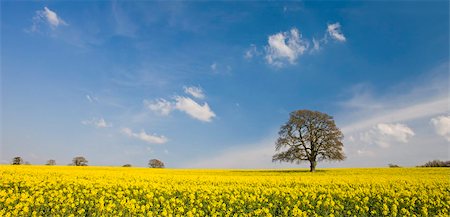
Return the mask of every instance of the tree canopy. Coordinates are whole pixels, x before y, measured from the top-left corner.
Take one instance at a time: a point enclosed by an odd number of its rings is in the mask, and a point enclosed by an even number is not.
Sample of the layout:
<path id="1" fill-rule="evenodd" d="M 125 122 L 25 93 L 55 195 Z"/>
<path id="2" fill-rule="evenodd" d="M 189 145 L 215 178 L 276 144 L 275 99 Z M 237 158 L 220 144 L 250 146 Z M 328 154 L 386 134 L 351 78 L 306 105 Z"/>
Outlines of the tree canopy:
<path id="1" fill-rule="evenodd" d="M 22 158 L 18 156 L 16 157 L 14 157 L 12 161 L 12 165 L 20 165 L 24 164 L 24 162 Z"/>
<path id="2" fill-rule="evenodd" d="M 151 159 L 148 164 L 150 168 L 164 168 L 165 166 L 163 162 L 157 159 Z"/>
<path id="3" fill-rule="evenodd" d="M 76 156 L 78 157 L 74 157 L 72 161 L 72 165 L 79 166 L 87 166 L 88 164 L 87 165 L 88 161 L 86 160 L 87 159 L 81 156 Z"/>
<path id="4" fill-rule="evenodd" d="M 318 161 L 326 160 L 335 161 L 345 160 L 345 156 L 343 150 L 343 142 L 342 144 L 343 135 L 335 123 L 332 117 L 326 114 L 317 111 L 303 110 L 298 110 L 291 113 L 289 119 L 285 124 L 281 126 L 279 133 L 279 137 L 276 143 L 276 149 L 277 153 L 273 156 L 272 161 L 299 163 L 303 161 L 310 161 L 310 171 L 314 172 Z"/>

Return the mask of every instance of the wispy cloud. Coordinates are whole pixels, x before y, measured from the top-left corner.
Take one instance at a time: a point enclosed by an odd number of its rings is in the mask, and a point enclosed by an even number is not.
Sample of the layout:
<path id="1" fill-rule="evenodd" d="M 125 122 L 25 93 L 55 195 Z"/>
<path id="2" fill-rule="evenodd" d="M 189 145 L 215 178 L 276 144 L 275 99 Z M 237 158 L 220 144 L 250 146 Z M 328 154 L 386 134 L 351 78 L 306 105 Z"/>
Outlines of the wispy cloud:
<path id="1" fill-rule="evenodd" d="M 267 168 L 282 167 L 286 167 L 286 164 L 276 164 L 272 163 L 272 156 L 274 153 L 275 148 L 272 136 L 270 139 L 265 139 L 261 141 L 254 144 L 249 144 L 241 145 L 229 148 L 222 151 L 212 156 L 195 160 L 187 164 L 187 167 L 200 168 Z"/>
<path id="2" fill-rule="evenodd" d="M 194 97 L 199 99 L 203 99 L 205 98 L 205 94 L 204 94 L 202 89 L 199 87 L 192 86 L 188 87 L 184 86 L 186 87 L 183 87 L 185 93 L 190 95 Z"/>
<path id="3" fill-rule="evenodd" d="M 366 118 L 352 123 L 347 125 L 342 128 L 343 131 L 349 134 L 353 132 L 358 131 L 362 129 L 366 129 L 378 123 L 389 122 L 399 122 L 412 120 L 427 117 L 445 112 L 448 110 L 448 98 L 444 97 L 422 102 L 418 102 L 414 104 L 398 108 L 387 110 L 383 110 L 382 112 L 374 113 Z"/>
<path id="4" fill-rule="evenodd" d="M 92 96 L 88 94 L 87 93 L 86 98 L 87 100 L 92 103 L 94 102 L 98 102 L 98 98 L 94 96 Z"/>
<path id="5" fill-rule="evenodd" d="M 122 128 L 121 131 L 124 135 L 144 141 L 148 143 L 155 144 L 163 144 L 167 142 L 169 140 L 164 136 L 152 135 L 147 133 L 143 130 L 140 131 L 142 132 L 137 133 L 133 132 L 130 128 Z"/>
<path id="6" fill-rule="evenodd" d="M 252 59 L 253 57 L 261 55 L 261 53 L 258 49 L 256 45 L 252 44 L 251 44 L 249 48 L 244 52 L 244 58 L 248 59 Z"/>
<path id="7" fill-rule="evenodd" d="M 190 116 L 198 120 L 205 122 L 211 122 L 214 117 L 216 116 L 215 113 L 211 110 L 209 106 L 206 102 L 202 105 L 199 104 L 190 98 L 188 97 L 177 96 L 175 99 L 176 100 L 175 107 L 177 109 L 184 112 Z"/>
<path id="8" fill-rule="evenodd" d="M 409 83 L 402 83 L 386 90 L 386 94 L 380 95 L 374 95 L 367 84 L 350 88 L 351 97 L 346 101 L 339 103 L 343 112 L 336 115 L 337 123 L 341 125 L 345 137 L 344 142 L 349 161 L 360 162 L 366 165 L 375 165 L 379 166 L 381 161 L 385 165 L 394 158 L 398 159 L 405 155 L 405 148 L 412 151 L 407 153 L 411 154 L 416 153 L 413 158 L 404 158 L 403 163 L 411 165 L 417 165 L 417 161 L 426 161 L 430 158 L 437 158 L 447 151 L 447 147 L 444 143 L 449 141 L 436 136 L 431 136 L 434 131 L 440 135 L 445 135 L 445 121 L 442 117 L 449 113 L 448 83 L 448 62 L 437 66 L 429 71 L 419 80 Z M 364 162 L 364 157 L 371 157 L 372 163 Z M 424 146 L 424 142 L 428 144 L 426 149 Z M 420 155 L 421 151 L 428 155 Z"/>
<path id="9" fill-rule="evenodd" d="M 298 57 L 304 53 L 308 48 L 308 44 L 302 38 L 301 34 L 297 28 L 293 28 L 288 32 L 282 32 L 272 35 L 268 36 L 268 44 L 265 49 L 266 49 L 266 56 L 265 56 L 267 63 L 276 66 L 281 67 L 286 63 L 295 64 Z"/>
<path id="10" fill-rule="evenodd" d="M 215 62 L 211 64 L 210 67 L 213 72 L 217 71 L 217 63 Z"/>
<path id="11" fill-rule="evenodd" d="M 328 24 L 327 29 L 327 31 L 330 37 L 335 40 L 342 42 L 344 42 L 346 41 L 346 37 L 344 35 L 341 30 L 341 26 L 339 22 L 332 24 Z"/>
<path id="12" fill-rule="evenodd" d="M 114 1 L 112 4 L 112 14 L 114 18 L 115 24 L 115 34 L 128 37 L 135 37 L 138 29 L 137 25 L 133 22 L 132 21 L 128 15 L 119 4 L 119 3 Z"/>
<path id="13" fill-rule="evenodd" d="M 97 128 L 104 128 L 111 127 L 112 125 L 111 123 L 107 123 L 103 118 L 93 118 L 89 120 L 83 120 L 81 123 L 85 125 L 91 125 L 96 127 Z"/>
<path id="14" fill-rule="evenodd" d="M 439 116 L 431 119 L 430 122 L 433 126 L 437 134 L 443 137 L 448 141 L 450 142 L 450 115 L 446 115 L 448 116 Z"/>
<path id="15" fill-rule="evenodd" d="M 44 7 L 44 9 L 42 10 L 38 10 L 33 18 L 33 24 L 31 28 L 32 33 L 33 32 L 38 31 L 40 23 L 45 23 L 52 29 L 54 29 L 60 26 L 62 26 L 69 25 L 59 16 L 58 16 L 56 12 L 49 9 L 50 8 Z"/>
<path id="16" fill-rule="evenodd" d="M 145 106 L 150 110 L 159 114 L 165 116 L 169 115 L 170 113 L 174 108 L 174 107 L 173 103 L 161 98 L 156 100 L 151 101 L 145 100 L 144 101 Z"/>
<path id="17" fill-rule="evenodd" d="M 321 49 L 320 41 L 314 38 L 312 40 L 313 44 L 312 51 L 317 51 Z"/>

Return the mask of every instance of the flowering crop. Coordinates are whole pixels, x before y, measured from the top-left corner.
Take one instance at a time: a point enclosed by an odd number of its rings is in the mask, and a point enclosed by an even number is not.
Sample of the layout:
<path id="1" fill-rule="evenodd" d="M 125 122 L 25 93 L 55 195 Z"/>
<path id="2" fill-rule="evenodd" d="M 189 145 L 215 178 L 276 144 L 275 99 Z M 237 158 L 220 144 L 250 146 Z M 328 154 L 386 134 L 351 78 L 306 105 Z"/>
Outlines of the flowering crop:
<path id="1" fill-rule="evenodd" d="M 312 173 L 301 170 L 190 170 L 102 167 L 38 166 L 0 166 L 0 216 L 450 216 L 450 170 L 445 168 L 351 169 L 327 169 Z"/>

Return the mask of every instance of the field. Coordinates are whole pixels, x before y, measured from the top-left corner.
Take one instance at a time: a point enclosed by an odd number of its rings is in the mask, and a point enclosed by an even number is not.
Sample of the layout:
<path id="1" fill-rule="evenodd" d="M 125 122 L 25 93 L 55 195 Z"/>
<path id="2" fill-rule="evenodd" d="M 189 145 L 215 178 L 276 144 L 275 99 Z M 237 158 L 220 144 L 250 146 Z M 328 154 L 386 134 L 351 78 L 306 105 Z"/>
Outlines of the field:
<path id="1" fill-rule="evenodd" d="M 450 170 L 442 168 L 396 168 L 374 169 L 322 169 L 312 174 L 304 170 L 194 170 L 100 167 L 40 166 L 0 166 L 0 216 L 415 216 L 449 216 L 450 208 Z"/>

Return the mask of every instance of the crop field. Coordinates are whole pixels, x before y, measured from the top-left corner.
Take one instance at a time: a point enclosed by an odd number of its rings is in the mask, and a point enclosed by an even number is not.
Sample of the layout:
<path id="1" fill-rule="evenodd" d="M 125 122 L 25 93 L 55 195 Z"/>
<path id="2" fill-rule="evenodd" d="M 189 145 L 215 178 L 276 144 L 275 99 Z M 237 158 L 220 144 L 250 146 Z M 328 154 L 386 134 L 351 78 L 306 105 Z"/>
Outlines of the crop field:
<path id="1" fill-rule="evenodd" d="M 323 169 L 311 174 L 305 170 L 193 170 L 103 167 L 45 166 L 0 166 L 0 216 L 449 216 L 450 206 L 450 170 L 445 168 L 396 168 L 374 169 Z"/>

